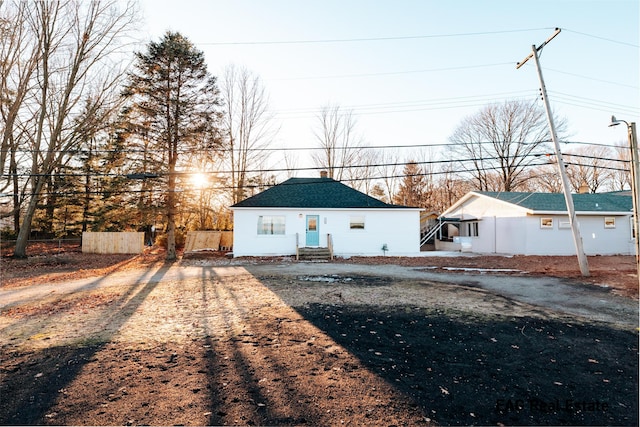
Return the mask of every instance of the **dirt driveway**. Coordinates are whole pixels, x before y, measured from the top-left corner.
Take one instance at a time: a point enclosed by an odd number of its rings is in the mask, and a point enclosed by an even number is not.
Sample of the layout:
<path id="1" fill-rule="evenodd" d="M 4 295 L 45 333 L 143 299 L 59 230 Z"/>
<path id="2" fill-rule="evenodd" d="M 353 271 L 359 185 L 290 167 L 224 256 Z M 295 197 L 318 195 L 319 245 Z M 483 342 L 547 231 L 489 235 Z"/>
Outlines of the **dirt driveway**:
<path id="1" fill-rule="evenodd" d="M 0 288 L 0 349 L 2 357 L 0 388 L 0 424 L 132 425 L 137 424 L 164 425 L 397 425 L 638 424 L 638 336 L 634 320 L 594 318 L 549 304 L 537 305 L 523 297 L 489 288 L 500 281 L 490 274 L 447 275 L 415 267 L 244 261 L 220 263 L 193 259 L 172 266 L 156 265 L 77 280 L 54 281 L 33 278 L 28 286 Z M 632 311 L 636 303 L 593 287 L 580 293 Z M 505 286 L 521 277 L 501 276 Z"/>

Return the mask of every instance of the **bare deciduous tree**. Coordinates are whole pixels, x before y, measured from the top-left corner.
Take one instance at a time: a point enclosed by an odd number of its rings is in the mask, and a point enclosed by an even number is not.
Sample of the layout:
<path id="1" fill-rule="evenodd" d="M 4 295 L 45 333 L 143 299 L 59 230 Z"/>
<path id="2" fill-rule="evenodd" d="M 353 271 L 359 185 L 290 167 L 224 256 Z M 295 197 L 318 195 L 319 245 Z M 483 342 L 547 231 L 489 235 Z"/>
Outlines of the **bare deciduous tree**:
<path id="1" fill-rule="evenodd" d="M 346 167 L 344 171 L 343 176 L 352 188 L 370 195 L 373 187 L 373 180 L 376 175 L 378 167 L 377 166 L 380 162 L 381 156 L 380 152 L 370 148 L 363 147 L 354 152 L 352 159 L 353 164 L 348 165 L 353 167 Z"/>
<path id="2" fill-rule="evenodd" d="M 277 132 L 273 125 L 272 116 L 269 112 L 269 101 L 264 87 L 259 77 L 247 69 L 231 65 L 226 68 L 221 85 L 221 93 L 226 110 L 224 117 L 224 132 L 226 136 L 228 159 L 231 169 L 233 193 L 232 199 L 233 203 L 241 202 L 245 197 L 245 187 L 250 177 L 250 169 L 263 162 L 268 153 L 264 149 Z"/>
<path id="3" fill-rule="evenodd" d="M 318 129 L 314 132 L 321 149 L 319 152 L 313 152 L 312 157 L 317 167 L 321 167 L 326 169 L 329 177 L 340 181 L 345 175 L 345 169 L 354 164 L 355 157 L 357 150 L 353 148 L 360 143 L 360 139 L 356 136 L 355 129 L 356 122 L 353 116 L 352 112 L 342 112 L 339 106 L 324 106 L 318 117 Z"/>
<path id="4" fill-rule="evenodd" d="M 286 169 L 287 178 L 294 177 L 296 168 L 298 167 L 298 158 L 290 151 L 285 150 L 283 153 L 284 169 Z"/>
<path id="5" fill-rule="evenodd" d="M 606 182 L 610 180 L 611 172 L 608 168 L 609 162 L 607 159 L 611 157 L 610 150 L 606 147 L 583 147 L 573 151 L 571 154 L 568 153 L 564 155 L 567 168 L 567 174 L 574 192 L 578 192 L 584 184 L 587 186 L 589 192 L 596 193 Z"/>
<path id="6" fill-rule="evenodd" d="M 396 150 L 387 150 L 381 157 L 381 165 L 378 169 L 378 174 L 381 178 L 385 194 L 385 200 L 392 201 L 397 190 L 398 184 L 401 178 L 402 167 L 399 152 Z"/>
<path id="7" fill-rule="evenodd" d="M 15 137 L 18 130 L 24 139 L 16 143 L 32 153 L 30 166 L 29 199 L 26 205 L 14 252 L 15 257 L 25 257 L 27 244 L 32 222 L 44 188 L 52 173 L 65 163 L 83 141 L 86 128 L 95 125 L 97 118 L 85 111 L 104 111 L 113 108 L 113 93 L 123 74 L 112 54 L 120 57 L 118 50 L 124 43 L 123 39 L 135 21 L 135 9 L 133 4 L 115 1 L 67 2 L 17 2 L 25 27 L 18 32 L 27 44 L 21 44 L 21 51 L 28 60 L 19 62 L 13 75 L 15 88 L 24 88 L 25 93 L 12 99 L 12 106 L 6 111 L 20 110 L 12 120 L 11 112 L 7 116 L 3 139 Z M 21 122 L 16 124 L 17 116 Z"/>
<path id="8" fill-rule="evenodd" d="M 535 102 L 529 102 L 513 100 L 498 104 L 488 105 L 472 116 L 465 118 L 454 132 L 450 139 L 456 146 L 453 151 L 459 157 L 462 167 L 470 173 L 476 182 L 476 188 L 481 191 L 495 189 L 497 182 L 500 191 L 513 191 L 528 178 L 523 172 L 535 159 L 535 154 L 540 153 L 550 139 L 550 135 L 544 110 Z M 565 128 L 564 120 L 556 120 L 556 131 L 560 134 Z"/>
<path id="9" fill-rule="evenodd" d="M 631 166 L 631 152 L 627 142 L 620 142 L 613 148 L 614 152 L 614 158 L 618 161 L 611 162 L 611 168 L 610 183 L 609 183 L 611 191 L 621 191 L 631 189 L 631 172 L 630 174 Z"/>

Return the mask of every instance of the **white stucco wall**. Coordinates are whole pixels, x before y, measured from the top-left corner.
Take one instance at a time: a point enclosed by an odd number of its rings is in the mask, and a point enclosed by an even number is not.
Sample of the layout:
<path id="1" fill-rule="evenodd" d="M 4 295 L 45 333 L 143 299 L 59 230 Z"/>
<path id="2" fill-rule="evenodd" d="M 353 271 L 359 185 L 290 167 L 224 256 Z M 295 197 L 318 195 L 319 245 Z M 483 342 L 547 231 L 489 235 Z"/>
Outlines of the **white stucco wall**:
<path id="1" fill-rule="evenodd" d="M 577 217 L 585 255 L 629 255 L 635 253 L 634 244 L 631 234 L 631 224 L 629 215 L 606 215 L 615 217 L 615 228 L 605 228 L 604 216 L 594 215 L 578 215 Z M 575 244 L 572 230 L 568 225 L 569 219 L 567 215 L 535 215 L 527 218 L 527 234 L 523 253 L 534 255 L 576 255 Z M 553 228 L 540 228 L 540 217 L 553 218 Z M 565 226 L 561 227 L 562 222 Z"/>
<path id="2" fill-rule="evenodd" d="M 489 197 L 479 196 L 472 196 L 442 213 L 444 217 L 478 221 L 478 236 L 470 238 L 472 252 L 485 253 L 536 255 L 575 255 L 576 253 L 572 230 L 568 223 L 568 214 L 534 214 L 527 209 Z M 631 214 L 599 213 L 595 214 L 577 211 L 577 216 L 584 250 L 587 255 L 630 255 L 635 253 L 634 241 L 631 236 Z M 541 228 L 540 217 L 553 218 L 553 228 Z M 615 228 L 605 228 L 604 217 L 615 217 Z"/>
<path id="3" fill-rule="evenodd" d="M 358 209 L 354 210 L 332 209 L 315 209 L 311 210 L 301 209 L 261 208 L 234 208 L 234 243 L 233 250 L 234 256 L 262 256 L 291 255 L 295 254 L 296 240 L 296 233 L 298 233 L 300 247 L 305 247 L 306 215 L 319 215 L 320 247 L 327 247 L 327 234 L 331 234 L 335 256 L 383 256 L 382 246 L 386 244 L 388 248 L 386 255 L 393 256 L 415 255 L 419 253 L 420 226 L 419 209 Z M 281 215 L 285 217 L 285 235 L 257 235 L 257 224 L 259 215 Z M 351 215 L 365 216 L 365 230 L 351 230 L 349 226 Z"/>
<path id="4" fill-rule="evenodd" d="M 471 251 L 477 253 L 519 254 L 528 255 L 575 255 L 576 253 L 572 230 L 568 225 L 568 215 L 553 215 L 489 216 L 472 215 L 472 211 L 467 206 L 465 210 L 467 217 L 473 216 L 478 218 L 478 237 L 471 237 Z M 606 215 L 615 217 L 615 228 L 605 228 L 604 221 L 604 216 L 594 215 L 578 215 L 578 221 L 584 250 L 587 255 L 631 255 L 635 253 L 634 241 L 631 236 L 631 228 L 630 215 Z M 541 228 L 540 221 L 542 217 L 553 219 L 553 228 Z M 489 213 L 485 211 L 476 213 Z"/>

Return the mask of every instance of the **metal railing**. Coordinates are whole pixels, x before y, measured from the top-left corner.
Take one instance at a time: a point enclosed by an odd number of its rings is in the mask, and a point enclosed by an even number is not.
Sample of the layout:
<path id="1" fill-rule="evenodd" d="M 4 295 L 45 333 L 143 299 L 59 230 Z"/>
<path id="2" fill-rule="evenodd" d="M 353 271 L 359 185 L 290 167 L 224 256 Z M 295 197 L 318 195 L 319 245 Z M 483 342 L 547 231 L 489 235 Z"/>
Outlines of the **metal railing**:
<path id="1" fill-rule="evenodd" d="M 439 222 L 426 233 L 422 238 L 420 242 L 420 246 L 422 246 L 425 244 L 438 233 L 441 229 L 445 222 Z"/>

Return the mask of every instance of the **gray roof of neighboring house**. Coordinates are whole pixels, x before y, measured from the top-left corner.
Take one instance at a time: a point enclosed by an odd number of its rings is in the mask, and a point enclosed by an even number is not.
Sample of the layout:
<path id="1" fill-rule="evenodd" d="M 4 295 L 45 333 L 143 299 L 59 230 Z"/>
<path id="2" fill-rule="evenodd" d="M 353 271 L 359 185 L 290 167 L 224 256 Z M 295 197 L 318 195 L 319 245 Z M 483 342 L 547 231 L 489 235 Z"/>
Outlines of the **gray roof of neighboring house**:
<path id="1" fill-rule="evenodd" d="M 388 204 L 365 194 L 331 178 L 291 178 L 260 193 L 233 205 L 232 208 L 238 207 L 243 208 L 247 207 L 256 208 L 336 208 L 350 209 L 373 208 L 408 208 L 404 206 Z"/>
<path id="2" fill-rule="evenodd" d="M 506 202 L 517 205 L 529 210 L 550 212 L 554 211 L 563 212 L 567 211 L 564 193 L 535 193 L 513 192 L 474 192 L 476 193 L 497 199 Z M 622 195 L 619 193 L 588 193 L 584 194 L 572 194 L 575 212 L 632 212 L 632 200 L 630 196 Z"/>

